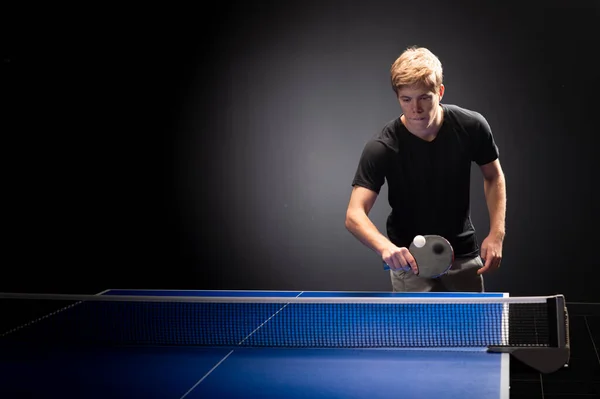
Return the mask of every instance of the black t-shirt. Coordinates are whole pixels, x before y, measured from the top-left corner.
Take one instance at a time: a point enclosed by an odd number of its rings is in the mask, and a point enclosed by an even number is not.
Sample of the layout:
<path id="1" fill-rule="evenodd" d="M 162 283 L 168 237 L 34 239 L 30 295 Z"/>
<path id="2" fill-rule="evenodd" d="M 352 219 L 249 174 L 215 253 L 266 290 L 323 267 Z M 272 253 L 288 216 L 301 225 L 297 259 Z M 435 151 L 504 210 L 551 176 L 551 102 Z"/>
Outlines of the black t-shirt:
<path id="1" fill-rule="evenodd" d="M 366 143 L 352 184 L 367 188 L 379 194 L 382 185 L 387 181 L 388 187 L 388 200 L 392 210 L 387 220 L 387 236 L 395 245 L 408 247 L 416 235 L 437 234 L 449 239 L 457 257 L 478 255 L 479 249 L 474 228 L 470 215 L 470 185 L 471 161 L 481 165 L 494 161 L 499 157 L 499 152 L 488 123 L 481 114 L 455 105 L 441 104 L 444 112 L 443 123 L 435 139 L 428 142 L 410 133 L 398 117 L 386 124 L 382 130 Z"/>

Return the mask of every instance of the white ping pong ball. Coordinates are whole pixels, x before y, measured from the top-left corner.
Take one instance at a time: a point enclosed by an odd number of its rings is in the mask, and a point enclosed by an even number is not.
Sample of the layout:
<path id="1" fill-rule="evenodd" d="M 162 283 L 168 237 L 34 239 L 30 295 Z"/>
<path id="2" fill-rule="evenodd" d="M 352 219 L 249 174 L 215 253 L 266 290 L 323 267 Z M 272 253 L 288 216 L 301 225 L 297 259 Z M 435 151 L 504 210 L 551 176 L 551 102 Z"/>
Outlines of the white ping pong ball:
<path id="1" fill-rule="evenodd" d="M 426 241 L 425 237 L 421 235 L 416 235 L 413 241 L 413 242 L 416 247 L 419 248 L 423 247 L 425 245 Z"/>

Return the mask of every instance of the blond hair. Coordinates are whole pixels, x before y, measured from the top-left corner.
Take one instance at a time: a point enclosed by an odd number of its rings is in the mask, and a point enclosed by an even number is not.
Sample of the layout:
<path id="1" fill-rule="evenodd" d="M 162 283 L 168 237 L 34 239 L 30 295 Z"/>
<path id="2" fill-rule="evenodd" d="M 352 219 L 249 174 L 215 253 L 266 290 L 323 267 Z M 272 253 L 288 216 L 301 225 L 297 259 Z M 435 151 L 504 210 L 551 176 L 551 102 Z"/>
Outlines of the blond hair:
<path id="1" fill-rule="evenodd" d="M 416 85 L 424 85 L 432 91 L 437 92 L 443 80 L 443 69 L 440 60 L 431 51 L 426 48 L 413 46 L 406 49 L 396 60 L 392 65 L 390 70 L 392 87 L 396 94 L 401 87 Z"/>

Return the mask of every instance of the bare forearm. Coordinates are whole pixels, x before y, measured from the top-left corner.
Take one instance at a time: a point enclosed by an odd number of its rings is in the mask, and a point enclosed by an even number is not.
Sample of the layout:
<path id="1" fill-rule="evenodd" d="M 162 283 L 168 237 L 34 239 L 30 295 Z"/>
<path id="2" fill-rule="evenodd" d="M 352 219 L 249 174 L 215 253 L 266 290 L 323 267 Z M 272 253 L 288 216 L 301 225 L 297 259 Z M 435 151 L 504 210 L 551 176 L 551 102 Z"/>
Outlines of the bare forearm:
<path id="1" fill-rule="evenodd" d="M 377 253 L 381 255 L 384 249 L 394 245 L 381 233 L 364 212 L 356 211 L 348 211 L 346 218 L 345 226 L 357 239 Z"/>
<path id="2" fill-rule="evenodd" d="M 505 179 L 503 174 L 500 174 L 492 179 L 484 180 L 484 189 L 490 220 L 490 234 L 495 235 L 502 240 L 505 235 L 506 196 L 506 186 Z"/>

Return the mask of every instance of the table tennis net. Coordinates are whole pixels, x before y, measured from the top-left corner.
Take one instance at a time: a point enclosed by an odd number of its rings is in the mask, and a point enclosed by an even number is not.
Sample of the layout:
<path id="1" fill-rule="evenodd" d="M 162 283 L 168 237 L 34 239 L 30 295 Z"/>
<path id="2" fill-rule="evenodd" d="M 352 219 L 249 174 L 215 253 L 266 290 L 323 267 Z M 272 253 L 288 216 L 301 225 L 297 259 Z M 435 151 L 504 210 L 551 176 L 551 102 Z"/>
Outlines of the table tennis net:
<path id="1" fill-rule="evenodd" d="M 0 345 L 128 345 L 206 346 L 386 348 L 403 347 L 552 347 L 568 344 L 568 322 L 562 296 L 519 298 L 443 298 L 426 300 L 421 298 L 268 298 L 207 298 L 30 294 L 0 294 L 0 310 L 3 316 L 0 325 Z"/>

